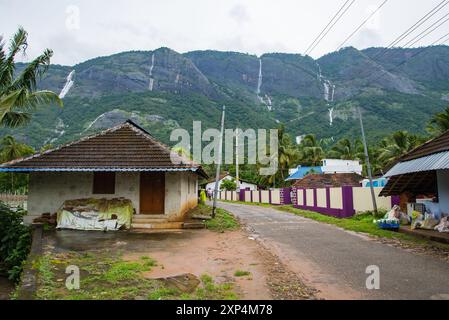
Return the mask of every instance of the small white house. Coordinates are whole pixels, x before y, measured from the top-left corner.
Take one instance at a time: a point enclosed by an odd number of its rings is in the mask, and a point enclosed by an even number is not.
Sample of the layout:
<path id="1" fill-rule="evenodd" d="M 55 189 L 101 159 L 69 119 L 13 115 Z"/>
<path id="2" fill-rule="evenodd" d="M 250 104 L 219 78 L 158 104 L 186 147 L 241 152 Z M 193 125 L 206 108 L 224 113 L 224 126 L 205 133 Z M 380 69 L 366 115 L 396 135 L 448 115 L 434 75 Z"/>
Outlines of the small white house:
<path id="1" fill-rule="evenodd" d="M 331 159 L 324 159 L 322 162 L 323 164 L 321 169 L 324 174 L 339 173 L 355 173 L 361 175 L 363 169 L 362 166 L 358 160 L 351 160 Z"/>
<path id="2" fill-rule="evenodd" d="M 257 185 L 252 183 L 247 182 L 240 179 L 240 189 L 254 191 L 258 190 L 257 189 Z M 220 191 L 221 189 L 221 185 L 224 180 L 236 180 L 236 178 L 226 173 L 226 174 L 221 175 L 219 178 L 218 187 Z M 208 182 L 205 187 L 206 190 L 214 190 L 215 188 L 215 179 Z"/>
<path id="3" fill-rule="evenodd" d="M 67 200 L 88 199 L 110 199 L 123 198 L 131 201 L 135 212 L 133 219 L 156 216 L 174 221 L 182 221 L 187 211 L 197 205 L 198 178 L 208 178 L 201 166 L 173 152 L 132 121 L 128 121 L 120 125 L 60 147 L 0 165 L 0 172 L 20 172 L 29 174 L 28 214 L 24 220 L 28 223 L 43 213 L 55 213 Z"/>

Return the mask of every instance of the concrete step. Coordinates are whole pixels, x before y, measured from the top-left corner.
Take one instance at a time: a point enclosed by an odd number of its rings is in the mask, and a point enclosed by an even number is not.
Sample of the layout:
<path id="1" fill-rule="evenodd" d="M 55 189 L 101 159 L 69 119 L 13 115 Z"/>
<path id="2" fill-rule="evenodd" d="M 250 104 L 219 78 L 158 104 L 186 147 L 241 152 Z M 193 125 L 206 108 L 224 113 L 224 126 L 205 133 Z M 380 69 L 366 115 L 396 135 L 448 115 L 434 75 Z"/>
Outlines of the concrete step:
<path id="1" fill-rule="evenodd" d="M 142 214 L 137 214 L 133 215 L 133 220 L 150 219 L 167 219 L 167 215 L 160 215 Z"/>
<path id="2" fill-rule="evenodd" d="M 183 226 L 184 229 L 203 229 L 205 228 L 205 224 L 201 222 L 185 222 Z"/>
<path id="3" fill-rule="evenodd" d="M 146 224 L 152 224 L 167 223 L 169 222 L 168 219 L 164 218 L 165 219 L 159 218 L 141 218 L 139 219 L 133 219 L 133 223 Z"/>
<path id="4" fill-rule="evenodd" d="M 139 222 L 133 222 L 131 226 L 134 229 L 182 229 L 183 227 L 184 222 L 167 222 L 147 223 L 143 223 Z"/>

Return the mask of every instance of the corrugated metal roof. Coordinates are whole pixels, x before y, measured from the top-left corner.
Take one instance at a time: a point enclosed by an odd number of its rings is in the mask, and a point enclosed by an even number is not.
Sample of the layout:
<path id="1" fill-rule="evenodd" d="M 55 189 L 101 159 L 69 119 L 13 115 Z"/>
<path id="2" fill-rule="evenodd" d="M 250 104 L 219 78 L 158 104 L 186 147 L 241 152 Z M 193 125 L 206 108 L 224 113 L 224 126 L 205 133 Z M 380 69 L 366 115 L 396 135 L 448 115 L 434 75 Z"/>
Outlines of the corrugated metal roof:
<path id="1" fill-rule="evenodd" d="M 408 161 L 401 162 L 397 164 L 390 170 L 385 174 L 386 178 L 390 177 L 404 174 L 445 169 L 449 169 L 449 151 L 445 151 L 416 159 Z"/>

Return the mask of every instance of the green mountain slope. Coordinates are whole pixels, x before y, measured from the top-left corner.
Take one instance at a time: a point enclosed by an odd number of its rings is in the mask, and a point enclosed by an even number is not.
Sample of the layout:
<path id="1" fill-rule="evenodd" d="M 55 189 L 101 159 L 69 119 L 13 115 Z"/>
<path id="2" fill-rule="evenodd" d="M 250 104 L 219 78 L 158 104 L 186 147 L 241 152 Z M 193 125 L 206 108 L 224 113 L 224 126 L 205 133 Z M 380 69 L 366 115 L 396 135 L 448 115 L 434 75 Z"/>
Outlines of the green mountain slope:
<path id="1" fill-rule="evenodd" d="M 372 142 L 390 132 L 403 129 L 422 134 L 429 118 L 449 105 L 449 46 L 434 46 L 416 55 L 421 49 L 391 49 L 373 48 L 360 51 L 353 48 L 345 48 L 316 60 L 296 54 L 274 53 L 265 54 L 260 57 L 236 52 L 197 51 L 181 54 L 167 48 L 162 48 L 152 51 L 133 51 L 92 59 L 72 67 L 52 65 L 39 84 L 39 88 L 52 90 L 58 93 L 67 85 L 67 78 L 71 72 L 73 83 L 64 98 L 64 108 L 51 107 L 39 108 L 30 126 L 13 130 L 2 129 L 2 134 L 11 133 L 37 148 L 49 143 L 57 145 L 114 125 L 130 118 L 142 125 L 160 139 L 169 144 L 170 131 L 179 126 L 191 131 L 193 120 L 202 120 L 203 128 L 218 127 L 222 104 L 227 106 L 227 128 L 274 128 L 283 122 L 290 135 L 297 136 L 312 133 L 321 138 L 335 138 L 358 135 L 358 125 L 354 109 L 358 104 L 364 111 L 368 137 Z M 17 64 L 17 71 L 21 70 L 25 65 Z"/>

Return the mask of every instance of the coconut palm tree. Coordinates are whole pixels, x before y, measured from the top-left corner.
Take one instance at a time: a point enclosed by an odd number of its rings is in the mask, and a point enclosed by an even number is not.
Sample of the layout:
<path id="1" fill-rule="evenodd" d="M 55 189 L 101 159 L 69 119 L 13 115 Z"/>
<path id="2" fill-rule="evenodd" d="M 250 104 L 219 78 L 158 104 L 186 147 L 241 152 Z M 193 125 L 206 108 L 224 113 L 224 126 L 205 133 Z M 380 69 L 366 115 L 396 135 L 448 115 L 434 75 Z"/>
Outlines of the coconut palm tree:
<path id="1" fill-rule="evenodd" d="M 272 157 L 277 157 L 278 161 L 278 169 L 274 175 L 268 176 L 263 176 L 259 177 L 258 182 L 259 184 L 269 186 L 281 186 L 285 184 L 285 179 L 288 174 L 288 169 L 293 166 L 297 161 L 299 157 L 299 153 L 293 144 L 291 139 L 289 135 L 285 132 L 285 125 L 280 125 L 278 129 L 278 147 L 277 154 L 273 154 Z M 259 164 L 256 167 L 258 171 L 263 165 Z"/>
<path id="2" fill-rule="evenodd" d="M 407 153 L 422 143 L 421 139 L 415 135 L 411 135 L 406 131 L 398 131 L 394 133 L 393 132 L 392 136 L 386 138 L 381 141 L 379 151 L 378 160 L 385 165 L 387 165 L 391 163 Z"/>
<path id="3" fill-rule="evenodd" d="M 25 144 L 17 142 L 12 136 L 5 136 L 1 141 L 1 147 L 0 152 L 1 162 L 6 162 L 14 160 L 18 158 L 30 155 L 34 153 L 34 149 L 31 147 Z M 14 190 L 14 174 L 12 171 L 10 174 L 11 186 L 11 190 Z"/>
<path id="4" fill-rule="evenodd" d="M 278 156 L 279 170 L 281 181 L 284 181 L 286 177 L 286 173 L 288 173 L 288 169 L 293 166 L 298 159 L 299 155 L 298 150 L 294 146 L 291 140 L 289 135 L 285 131 L 284 125 L 281 125 L 278 130 L 278 143 L 279 141 Z"/>
<path id="5" fill-rule="evenodd" d="M 323 149 L 321 141 L 316 139 L 315 135 L 310 134 L 305 136 L 299 147 L 299 157 L 302 165 L 306 165 L 317 166 L 321 164 L 321 160 L 325 157 L 325 153 Z"/>
<path id="6" fill-rule="evenodd" d="M 435 114 L 431 120 L 430 121 L 427 127 L 427 131 L 433 136 L 437 136 L 449 130 L 449 106 L 446 110 L 440 113 Z"/>
<path id="7" fill-rule="evenodd" d="M 19 75 L 15 76 L 15 57 L 20 52 L 25 53 L 27 48 L 27 33 L 21 26 L 13 37 L 10 44 L 8 52 L 6 52 L 2 39 L 0 37 L 0 125 L 14 128 L 28 123 L 31 119 L 30 111 L 35 110 L 38 106 L 52 103 L 56 103 L 62 106 L 62 102 L 58 95 L 53 92 L 45 90 L 41 91 L 36 90 L 37 81 L 48 69 L 53 52 L 47 49 L 39 56 L 29 63 Z"/>
<path id="8" fill-rule="evenodd" d="M 359 140 L 352 142 L 348 139 L 346 138 L 339 140 L 332 148 L 327 155 L 331 158 L 333 158 L 345 160 L 360 160 L 359 156 L 360 148 L 361 145 L 363 150 L 363 146 Z"/>

